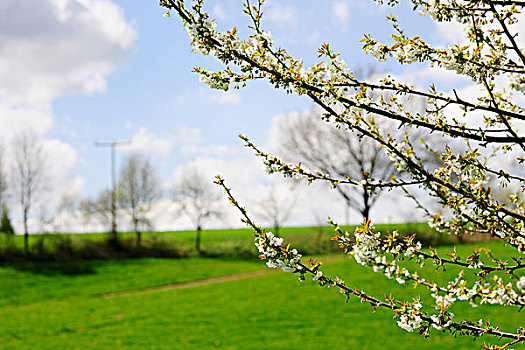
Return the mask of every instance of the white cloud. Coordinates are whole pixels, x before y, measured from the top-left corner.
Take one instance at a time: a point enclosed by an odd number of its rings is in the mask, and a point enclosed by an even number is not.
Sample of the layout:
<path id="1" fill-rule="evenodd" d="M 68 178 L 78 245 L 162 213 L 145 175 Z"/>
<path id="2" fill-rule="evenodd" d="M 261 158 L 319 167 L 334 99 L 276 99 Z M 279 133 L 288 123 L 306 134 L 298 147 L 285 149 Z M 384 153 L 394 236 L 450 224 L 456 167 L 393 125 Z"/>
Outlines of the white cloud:
<path id="1" fill-rule="evenodd" d="M 216 175 L 220 175 L 226 179 L 227 185 L 235 187 L 235 192 L 240 193 L 244 192 L 249 193 L 254 184 L 260 183 L 265 177 L 264 168 L 258 160 L 253 157 L 246 158 L 222 159 L 215 157 L 202 156 L 196 158 L 192 161 L 181 166 L 175 170 L 172 179 L 173 184 L 176 180 L 183 168 L 189 166 L 194 167 L 200 171 L 206 177 L 212 181 Z"/>
<path id="2" fill-rule="evenodd" d="M 49 210 L 53 210 L 59 203 L 61 199 L 67 196 L 72 197 L 78 197 L 82 192 L 85 180 L 79 176 L 71 177 L 71 173 L 77 162 L 77 151 L 68 144 L 57 139 L 50 140 L 44 140 L 43 145 L 48 162 L 46 166 L 48 179 L 47 186 L 49 191 L 46 197 L 45 207 Z"/>
<path id="3" fill-rule="evenodd" d="M 469 42 L 465 33 L 469 26 L 453 21 L 449 22 L 435 22 L 437 30 L 436 33 L 437 38 L 442 40 L 446 45 L 453 45 L 458 43 L 462 45 L 467 45 Z M 525 31 L 525 14 L 522 13 L 517 15 L 518 23 L 508 26 L 509 31 L 514 37 L 521 48 L 525 43 L 525 36 L 516 35 Z M 487 33 L 490 30 L 501 30 L 501 27 L 497 21 L 493 21 L 479 28 Z M 510 45 L 510 43 L 504 34 L 502 37 L 503 41 Z M 508 52 L 513 55 L 512 50 Z"/>
<path id="4" fill-rule="evenodd" d="M 109 0 L 49 0 L 37 1 L 3 0 L 0 5 L 0 82 L 0 101 L 12 105 L 26 104 L 37 102 L 47 102 L 60 95 L 66 93 L 91 93 L 104 90 L 106 83 L 105 78 L 129 52 L 135 40 L 136 33 L 124 19 L 122 10 Z"/>
<path id="5" fill-rule="evenodd" d="M 20 132 L 30 126 L 32 130 L 40 135 L 47 133 L 53 127 L 53 116 L 50 104 L 44 103 L 21 107 L 12 107 L 2 104 L 0 99 L 0 123 L 3 131 L 1 136 L 6 142 L 10 142 L 12 136 Z"/>
<path id="6" fill-rule="evenodd" d="M 459 23 L 454 21 L 448 22 L 435 22 L 437 30 L 436 34 L 438 39 L 440 39 L 448 44 L 455 44 L 459 42 L 465 45 L 466 41 L 464 31 L 465 26 Z"/>
<path id="7" fill-rule="evenodd" d="M 75 176 L 74 178 L 70 179 L 69 183 L 71 183 L 66 187 L 68 188 L 64 188 L 63 193 L 64 196 L 68 196 L 74 198 L 80 196 L 85 184 L 85 179 L 79 176 Z"/>
<path id="8" fill-rule="evenodd" d="M 239 103 L 241 99 L 239 95 L 235 93 L 229 92 L 225 92 L 217 91 L 210 94 L 208 94 L 208 100 L 214 102 L 224 104 L 231 104 L 235 105 Z"/>
<path id="9" fill-rule="evenodd" d="M 411 84 L 416 84 L 420 86 L 428 85 L 434 83 L 453 84 L 457 87 L 462 86 L 471 82 L 471 79 L 463 75 L 459 75 L 454 71 L 439 67 L 429 67 L 415 69 L 411 68 L 406 69 L 400 78 L 400 81 Z"/>
<path id="10" fill-rule="evenodd" d="M 163 156 L 168 156 L 170 153 L 173 144 L 171 139 L 167 138 L 163 138 L 159 136 L 152 132 L 148 131 L 145 127 L 142 127 L 132 136 L 130 145 L 122 148 L 122 151 L 133 152 L 144 152 L 149 154 L 153 154 Z"/>
<path id="11" fill-rule="evenodd" d="M 195 145 L 189 144 L 191 145 L 185 145 L 181 147 L 180 152 L 186 155 L 193 155 L 198 154 L 204 156 L 214 156 L 223 157 L 227 156 L 236 155 L 238 152 L 237 148 L 224 145 Z"/>
<path id="12" fill-rule="evenodd" d="M 61 174 L 65 174 L 71 170 L 76 163 L 77 153 L 70 145 L 57 139 L 44 140 L 44 148 L 47 156 L 49 160 L 47 167 L 53 174 L 52 178 L 57 179 L 61 177 Z M 60 161 L 55 161 L 60 158 Z"/>
<path id="13" fill-rule="evenodd" d="M 511 25 L 509 29 L 512 35 L 516 34 L 515 40 L 520 47 L 523 47 L 525 44 L 525 37 L 524 35 L 520 36 L 519 34 L 524 32 L 525 30 L 525 15 L 522 11 L 521 13 L 517 15 L 518 21 L 516 24 Z"/>
<path id="14" fill-rule="evenodd" d="M 214 17 L 221 20 L 227 20 L 229 17 L 222 7 L 221 4 L 215 4 L 211 12 Z"/>
<path id="15" fill-rule="evenodd" d="M 264 18 L 269 22 L 277 25 L 281 27 L 288 27 L 292 25 L 294 26 L 297 24 L 297 20 L 296 15 L 299 12 L 291 5 L 282 5 L 274 1 L 272 1 L 267 4 L 267 7 Z"/>
<path id="16" fill-rule="evenodd" d="M 337 21 L 345 25 L 347 24 L 350 17 L 350 13 L 348 5 L 349 4 L 345 1 L 338 1 L 333 4 L 332 11 L 333 15 Z"/>
<path id="17" fill-rule="evenodd" d="M 174 141 L 178 143 L 187 144 L 193 144 L 202 141 L 202 130 L 198 128 L 194 128 L 186 126 L 179 126 L 174 128 L 173 133 L 174 131 Z"/>
<path id="18" fill-rule="evenodd" d="M 238 148 L 225 145 L 209 144 L 200 144 L 203 140 L 203 131 L 199 128 L 194 128 L 186 126 L 181 126 L 173 128 L 173 138 L 175 143 L 179 144 L 179 153 L 186 156 L 193 156 L 197 155 L 201 156 L 226 157 L 238 154 Z"/>
<path id="19" fill-rule="evenodd" d="M 287 2 L 270 0 L 265 3 L 265 7 L 263 19 L 265 22 L 265 30 L 274 33 L 275 42 L 291 46 L 304 46 L 310 48 L 319 46 L 323 41 L 320 40 L 320 31 L 323 31 L 324 21 L 318 22 L 319 17 L 318 8 L 314 6 L 310 8 L 300 8 Z M 306 12 L 309 18 L 305 21 L 301 20 L 301 13 L 303 16 Z M 328 15 L 332 15 L 329 11 Z"/>

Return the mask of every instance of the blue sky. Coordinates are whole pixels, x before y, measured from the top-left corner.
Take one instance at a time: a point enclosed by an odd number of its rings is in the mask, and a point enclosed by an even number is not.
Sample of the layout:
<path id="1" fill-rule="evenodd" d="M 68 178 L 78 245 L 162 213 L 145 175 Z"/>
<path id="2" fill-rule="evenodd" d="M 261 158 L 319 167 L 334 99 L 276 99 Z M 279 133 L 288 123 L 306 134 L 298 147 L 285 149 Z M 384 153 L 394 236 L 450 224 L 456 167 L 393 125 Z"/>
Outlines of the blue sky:
<path id="1" fill-rule="evenodd" d="M 0 8 L 0 62 L 0 120 L 9 131 L 3 142 L 9 146 L 9 135 L 28 127 L 35 129 L 46 140 L 58 179 L 55 194 L 68 189 L 81 196 L 93 196 L 109 185 L 108 150 L 93 147 L 95 141 L 134 139 L 133 151 L 150 155 L 165 182 L 171 182 L 180 167 L 190 163 L 201 164 L 210 173 L 232 171 L 236 176 L 245 172 L 248 177 L 258 173 L 250 153 L 244 150 L 236 134 L 246 134 L 263 146 L 269 144 L 272 122 L 277 115 L 310 108 L 311 104 L 306 98 L 287 95 L 262 82 L 250 83 L 247 88 L 227 93 L 210 90 L 199 82 L 192 68 L 198 66 L 213 69 L 220 68 L 213 58 L 190 52 L 189 39 L 178 18 L 163 18 L 164 10 L 153 0 L 41 0 L 36 8 L 33 0 L 3 0 Z M 458 27 L 442 27 L 410 10 L 409 5 L 403 4 L 396 8 L 378 7 L 370 0 L 335 1 L 289 0 L 283 1 L 271 0 L 266 3 L 264 27 L 272 32 L 276 42 L 309 64 L 315 62 L 317 47 L 326 42 L 342 54 L 347 63 L 355 67 L 374 66 L 378 72 L 390 72 L 418 82 L 436 79 L 444 86 L 459 82 L 454 76 L 430 73 L 425 67 L 402 67 L 391 61 L 379 65 L 363 53 L 358 42 L 365 33 L 371 33 L 381 40 L 391 42 L 391 26 L 384 19 L 388 13 L 394 13 L 409 35 L 419 35 L 436 44 L 443 45 L 450 41 Z M 209 0 L 207 7 L 217 19 L 219 28 L 226 29 L 236 25 L 244 34 L 246 22 L 238 0 Z M 258 179 L 239 180 L 243 191 Z M 129 147 L 119 151 L 119 160 L 129 151 Z M 221 164 L 214 170 L 213 164 Z"/>
<path id="2" fill-rule="evenodd" d="M 123 12 L 125 20 L 136 32 L 137 36 L 133 46 L 111 74 L 106 75 L 107 85 L 104 91 L 89 95 L 65 94 L 54 101 L 55 126 L 48 136 L 59 138 L 69 143 L 79 152 L 82 162 L 75 170 L 80 174 L 89 174 L 90 183 L 86 183 L 84 193 L 92 193 L 105 185 L 106 177 L 104 172 L 108 153 L 93 147 L 94 140 L 129 139 L 143 127 L 153 135 L 170 140 L 173 144 L 169 154 L 164 154 L 158 160 L 165 177 L 179 164 L 198 154 L 182 155 L 178 150 L 177 129 L 184 128 L 199 129 L 203 140 L 201 145 L 224 145 L 240 148 L 236 134 L 244 133 L 263 143 L 274 115 L 292 110 L 308 108 L 310 102 L 305 98 L 300 98 L 275 91 L 265 83 L 250 84 L 248 89 L 233 92 L 230 99 L 224 98 L 222 93 L 209 90 L 198 82 L 198 78 L 191 70 L 193 66 L 218 67 L 213 59 L 190 52 L 189 41 L 177 18 L 162 18 L 163 10 L 152 1 L 138 0 L 114 1 Z M 380 38 L 388 39 L 389 28 L 384 19 L 388 8 L 379 11 L 370 1 L 341 2 L 346 5 L 340 20 L 334 20 L 333 12 L 336 8 L 337 1 L 328 1 L 322 4 L 312 1 L 302 7 L 298 1 L 274 2 L 268 3 L 268 27 L 280 42 L 292 52 L 313 63 L 316 55 L 316 47 L 326 40 L 346 55 L 345 59 L 359 66 L 371 65 L 374 61 L 362 53 L 358 41 L 364 33 L 373 33 Z M 218 19 L 219 27 L 228 28 L 245 20 L 236 1 L 209 1 L 211 12 L 222 15 Z M 405 15 L 405 11 L 395 11 L 401 13 L 400 19 L 410 18 L 408 29 L 415 31 L 425 23 L 425 18 L 413 14 Z M 400 69 L 394 64 L 388 64 L 389 71 Z"/>

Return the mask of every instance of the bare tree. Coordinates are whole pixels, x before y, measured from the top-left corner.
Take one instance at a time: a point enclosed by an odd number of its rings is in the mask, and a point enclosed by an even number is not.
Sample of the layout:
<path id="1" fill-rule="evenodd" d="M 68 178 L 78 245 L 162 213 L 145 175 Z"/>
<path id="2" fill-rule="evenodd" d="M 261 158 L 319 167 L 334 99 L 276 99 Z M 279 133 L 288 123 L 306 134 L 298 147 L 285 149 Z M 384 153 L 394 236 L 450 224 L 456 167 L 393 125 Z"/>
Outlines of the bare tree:
<path id="1" fill-rule="evenodd" d="M 101 191 L 97 197 L 93 199 L 84 199 L 80 202 L 79 207 L 80 211 L 86 220 L 92 222 L 93 220 L 104 227 L 107 227 L 111 233 L 112 221 L 112 190 L 105 190 Z"/>
<path id="2" fill-rule="evenodd" d="M 56 206 L 52 210 L 48 210 L 48 206 L 44 205 L 41 208 L 40 219 L 42 227 L 42 232 L 51 232 L 55 233 L 62 232 L 72 232 L 74 225 L 78 218 L 79 208 L 79 203 L 77 195 L 73 193 L 63 193 L 60 197 Z"/>
<path id="3" fill-rule="evenodd" d="M 0 208 L 2 208 L 6 205 L 8 182 L 6 171 L 6 164 L 4 154 L 4 149 L 2 144 L 0 142 Z"/>
<path id="4" fill-rule="evenodd" d="M 266 195 L 258 201 L 255 207 L 255 213 L 262 219 L 272 224 L 275 236 L 279 234 L 280 229 L 290 216 L 293 210 L 297 196 L 295 187 L 279 187 L 277 184 L 273 183 L 271 185 L 267 186 Z"/>
<path id="5" fill-rule="evenodd" d="M 147 214 L 151 209 L 153 201 L 160 197 L 160 182 L 158 176 L 149 159 L 136 154 L 132 154 L 126 158 L 120 172 L 120 176 L 118 184 L 118 198 L 120 206 L 127 211 L 131 219 L 133 225 L 133 229 L 136 233 L 136 242 L 139 246 L 141 239 L 141 233 L 138 226 L 142 225 L 151 227 L 151 224 L 147 218 Z"/>
<path id="6" fill-rule="evenodd" d="M 8 181 L 6 171 L 6 164 L 4 154 L 4 149 L 2 144 L 0 142 L 0 209 L 1 213 L 0 226 L 0 232 L 9 233 L 14 233 L 14 230 L 11 224 L 9 217 L 9 212 L 7 206 L 7 197 Z"/>
<path id="7" fill-rule="evenodd" d="M 13 147 L 14 163 L 13 184 L 14 191 L 22 210 L 24 231 L 24 251 L 28 254 L 28 219 L 32 208 L 44 193 L 46 188 L 45 184 L 47 176 L 45 156 L 42 143 L 40 139 L 34 132 L 29 131 L 25 131 L 15 136 L 12 146 Z"/>
<path id="8" fill-rule="evenodd" d="M 195 249 L 200 255 L 201 251 L 200 243 L 201 239 L 201 233 L 203 226 L 210 218 L 219 216 L 221 212 L 217 207 L 221 197 L 220 194 L 210 180 L 205 177 L 193 167 L 187 167 L 181 174 L 177 181 L 175 193 L 177 199 L 180 204 L 181 209 L 194 224 L 196 229 Z"/>
<path id="9" fill-rule="evenodd" d="M 305 114 L 293 114 L 281 123 L 279 133 L 279 152 L 285 160 L 296 161 L 300 160 L 307 166 L 327 174 L 344 179 L 349 178 L 357 182 L 371 179 L 388 180 L 396 171 L 393 163 L 376 143 L 366 138 L 360 138 L 349 130 L 337 129 L 319 119 L 318 111 L 312 110 Z M 336 186 L 335 188 L 344 199 L 347 206 L 357 210 L 365 218 L 370 218 L 370 211 L 382 192 L 372 191 L 362 186 Z"/>

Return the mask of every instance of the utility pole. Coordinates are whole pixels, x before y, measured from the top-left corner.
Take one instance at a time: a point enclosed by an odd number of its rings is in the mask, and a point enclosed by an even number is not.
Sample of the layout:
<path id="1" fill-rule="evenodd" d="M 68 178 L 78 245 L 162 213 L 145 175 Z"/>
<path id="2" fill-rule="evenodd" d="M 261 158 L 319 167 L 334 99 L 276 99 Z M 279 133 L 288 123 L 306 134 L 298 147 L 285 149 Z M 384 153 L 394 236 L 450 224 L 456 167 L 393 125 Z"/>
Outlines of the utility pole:
<path id="1" fill-rule="evenodd" d="M 115 246 L 118 244 L 117 231 L 116 208 L 116 172 L 115 167 L 116 151 L 116 147 L 130 144 L 132 140 L 125 141 L 121 141 L 113 140 L 115 141 L 103 142 L 95 142 L 95 147 L 101 147 L 110 148 L 110 152 L 111 156 L 110 160 L 111 174 L 111 214 L 112 218 L 110 238 L 110 243 Z"/>

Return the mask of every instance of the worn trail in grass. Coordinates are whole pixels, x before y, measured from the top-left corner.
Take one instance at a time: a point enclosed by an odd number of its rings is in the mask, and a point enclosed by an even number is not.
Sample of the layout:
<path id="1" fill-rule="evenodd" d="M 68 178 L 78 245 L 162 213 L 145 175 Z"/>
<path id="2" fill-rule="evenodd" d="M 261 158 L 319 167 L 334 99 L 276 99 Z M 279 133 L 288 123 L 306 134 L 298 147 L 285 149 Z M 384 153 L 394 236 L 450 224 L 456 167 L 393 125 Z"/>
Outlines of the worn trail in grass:
<path id="1" fill-rule="evenodd" d="M 243 260 L 236 261 L 206 258 L 182 259 L 149 259 L 105 261 L 90 261 L 70 263 L 35 263 L 13 264 L 0 266 L 0 307 L 29 304 L 54 299 L 87 296 L 124 291 L 201 280 L 257 270 L 265 270 L 265 266 L 258 261 Z"/>
<path id="2" fill-rule="evenodd" d="M 235 274 L 200 280 L 195 280 L 184 282 L 180 282 L 143 288 L 124 290 L 115 292 L 99 294 L 102 296 L 107 297 L 112 297 L 131 294 L 144 293 L 162 290 L 176 289 L 192 287 L 217 283 L 232 281 L 254 277 L 272 273 L 280 272 L 280 270 L 270 269 L 265 269 L 259 270 Z M 330 263 L 344 260 L 344 256 L 329 256 L 322 259 L 326 263 Z"/>
<path id="3" fill-rule="evenodd" d="M 212 278 L 208 279 L 169 284 L 157 286 L 138 289 L 125 290 L 120 292 L 106 293 L 100 295 L 106 297 L 113 297 L 132 294 L 144 293 L 157 291 L 162 290 L 166 290 L 186 288 L 212 284 L 217 283 L 232 281 L 254 277 L 274 272 L 279 272 L 274 270 L 264 269 L 266 270 L 260 270 L 243 273 Z"/>

